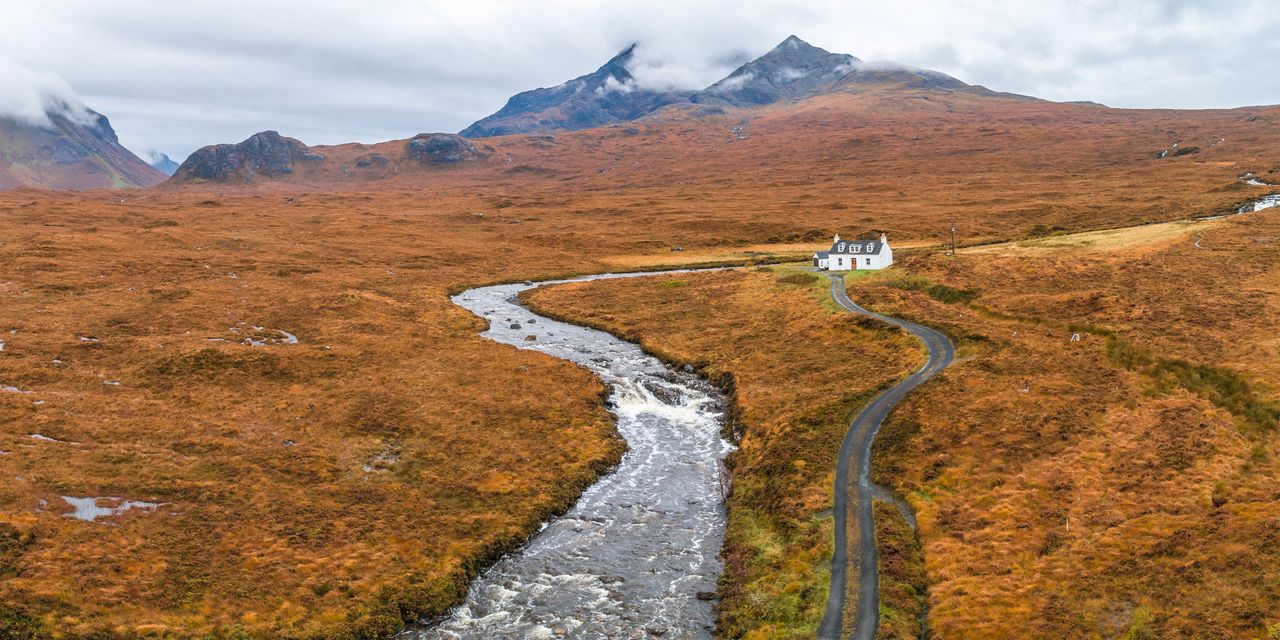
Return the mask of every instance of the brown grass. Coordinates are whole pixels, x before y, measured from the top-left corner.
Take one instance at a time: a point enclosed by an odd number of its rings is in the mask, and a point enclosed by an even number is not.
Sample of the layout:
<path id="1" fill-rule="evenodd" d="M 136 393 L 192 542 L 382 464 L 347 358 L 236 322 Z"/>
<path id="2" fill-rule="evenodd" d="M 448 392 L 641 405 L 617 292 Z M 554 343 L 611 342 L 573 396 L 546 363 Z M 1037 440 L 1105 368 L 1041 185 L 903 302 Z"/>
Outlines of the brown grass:
<path id="1" fill-rule="evenodd" d="M 1190 385 L 1153 385 L 1152 376 L 1116 362 L 1105 339 L 1092 333 L 1074 344 L 1065 324 L 1000 320 L 956 302 L 945 303 L 889 277 L 855 281 L 854 296 L 878 309 L 940 326 L 957 339 L 961 356 L 954 367 L 914 395 L 891 419 L 877 442 L 875 476 L 907 495 L 919 514 L 923 556 L 893 511 L 878 508 L 884 591 L 884 637 L 915 637 L 923 575 L 928 579 L 930 628 L 941 637 L 1083 638 L 1120 635 L 1138 623 L 1160 638 L 1225 637 L 1261 634 L 1280 602 L 1274 535 L 1276 498 L 1275 431 L 1261 432 Z M 788 460 L 767 447 L 812 442 L 811 456 L 830 466 L 844 419 L 866 398 L 843 396 L 825 421 L 792 420 L 781 444 L 765 413 L 743 412 L 744 444 L 736 469 L 721 632 L 730 637 L 805 637 L 821 614 L 812 591 L 789 599 L 785 585 L 823 585 L 828 524 L 806 548 L 777 533 L 819 518 L 829 505 L 829 476 L 807 482 L 778 468 Z M 731 344 L 754 354 L 785 350 L 787 357 L 810 363 L 829 351 L 825 343 L 745 329 L 757 306 L 701 312 L 710 300 L 760 297 L 764 274 L 706 274 L 680 290 L 683 313 L 661 312 L 642 282 L 608 283 L 538 293 L 534 299 L 588 319 L 606 309 L 614 326 L 661 352 L 696 337 L 712 355 L 708 368 L 733 374 L 740 397 L 749 392 L 741 380 L 763 376 L 778 365 L 762 357 L 744 358 L 716 351 L 716 344 Z M 770 377 L 769 391 L 778 406 L 826 385 L 852 393 L 861 387 L 821 375 Z M 813 496 L 793 511 L 781 510 L 772 495 Z M 837 325 L 816 300 L 800 313 Z M 762 511 L 786 514 L 765 528 L 753 517 Z M 770 465 L 748 465 L 757 446 Z"/>
<path id="2" fill-rule="evenodd" d="M 442 611 L 483 561 L 518 542 L 616 459 L 621 451 L 591 376 L 573 366 L 478 339 L 481 322 L 448 302 L 446 294 L 471 284 L 656 265 L 758 257 L 830 237 L 887 230 L 896 244 L 936 245 L 954 212 L 969 243 L 1223 212 L 1261 190 L 1238 183 L 1239 173 L 1277 171 L 1275 109 L 1193 112 L 1104 110 L 1064 105 L 890 96 L 839 96 L 751 114 L 745 142 L 728 133 L 739 117 L 646 121 L 635 136 L 613 128 L 542 138 L 494 138 L 489 161 L 380 179 L 339 178 L 335 167 L 277 185 L 54 194 L 25 190 L 0 193 L 0 331 L 0 384 L 32 393 L 0 392 L 0 494 L 0 630 L 14 637 L 381 637 L 412 616 Z M 1106 359 L 1102 337 L 1081 346 L 1080 372 L 1057 371 L 1057 334 L 1033 334 L 1025 356 L 1001 340 L 994 316 L 965 310 L 977 352 L 1006 363 L 937 398 L 949 412 L 923 411 L 896 467 L 939 476 L 894 475 L 898 486 L 938 492 L 922 529 L 938 624 L 957 638 L 978 625 L 1082 619 L 1094 629 L 1123 628 L 1141 604 L 1157 629 L 1183 629 L 1195 619 L 1235 632 L 1272 615 L 1265 553 L 1270 442 L 1233 431 L 1234 417 L 1198 391 L 1164 386 Z M 646 280 L 585 288 L 648 287 L 645 300 L 588 300 L 573 307 L 618 330 L 632 329 L 656 349 L 734 376 L 746 424 L 724 585 L 726 634 L 805 634 L 824 595 L 830 462 L 845 420 L 866 395 L 913 364 L 919 352 L 896 335 L 824 312 L 817 288 L 785 273 L 678 277 L 686 286 L 661 288 Z M 888 309 L 953 317 L 955 292 L 1007 290 L 999 313 L 1075 320 L 1115 328 L 1127 342 L 1170 360 L 1222 364 L 1264 387 L 1276 374 L 1268 245 L 1265 231 L 1220 239 L 1249 248 L 1248 260 L 1217 272 L 1105 257 L 1047 263 L 1036 257 L 999 256 L 971 272 L 926 261 L 910 267 L 931 281 L 877 289 Z M 1025 472 L 1030 483 L 1065 473 L 1083 502 L 1053 506 L 1072 513 L 1072 536 L 1046 546 L 1047 527 L 1018 529 L 1040 488 L 999 503 L 998 484 Z M 165 504 L 89 523 L 67 518 L 61 495 L 119 497 Z M 1176 483 L 1143 446 L 1158 436 L 1192 451 Z M 1220 137 L 1230 142 L 1187 156 L 1156 161 L 1147 151 Z M 1006 397 L 1023 377 L 1053 383 L 1030 409 Z M 1016 567 L 984 565 L 1048 546 L 1072 551 Z M 1193 301 L 1232 308 L 1220 325 L 1194 313 Z M 837 390 L 813 363 L 861 375 Z M 1112 575 L 1134 548 L 1153 555 L 1130 574 Z M 278 329 L 298 335 L 299 343 L 250 347 L 238 341 L 279 338 Z M 1136 475 L 1146 484 L 1116 499 L 1114 482 Z M 936 414 L 964 420 L 965 429 L 930 422 Z M 1218 485 L 1227 503 L 1204 511 Z M 1068 569 L 1081 556 L 1087 569 L 1077 581 Z M 1037 281 L 1004 277 L 1009 270 L 1038 274 Z M 1253 610 L 1232 599 L 1252 588 Z M 1136 532 L 1114 537 L 1115 518 Z M 1005 461 L 996 446 L 1027 452 Z M 326 148 L 331 158 L 368 150 Z"/>

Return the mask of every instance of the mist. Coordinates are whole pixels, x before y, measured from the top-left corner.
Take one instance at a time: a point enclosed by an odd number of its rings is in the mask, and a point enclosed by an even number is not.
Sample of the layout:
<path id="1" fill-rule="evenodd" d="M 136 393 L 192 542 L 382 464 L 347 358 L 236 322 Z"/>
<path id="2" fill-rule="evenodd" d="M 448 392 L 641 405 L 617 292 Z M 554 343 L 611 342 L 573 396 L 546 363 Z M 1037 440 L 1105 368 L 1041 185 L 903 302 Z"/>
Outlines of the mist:
<path id="1" fill-rule="evenodd" d="M 0 116 L 43 127 L 53 127 L 49 114 L 55 113 L 84 124 L 93 124 L 94 116 L 67 83 L 56 74 L 48 71 L 36 71 L 11 61 L 0 59 Z"/>

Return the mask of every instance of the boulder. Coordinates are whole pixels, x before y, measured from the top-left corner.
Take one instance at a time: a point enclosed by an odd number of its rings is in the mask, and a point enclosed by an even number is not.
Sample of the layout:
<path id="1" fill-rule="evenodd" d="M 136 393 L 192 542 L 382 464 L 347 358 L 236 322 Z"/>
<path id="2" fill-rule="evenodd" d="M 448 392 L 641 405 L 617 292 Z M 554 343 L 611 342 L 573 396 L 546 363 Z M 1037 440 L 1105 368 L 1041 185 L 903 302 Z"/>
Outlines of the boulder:
<path id="1" fill-rule="evenodd" d="M 448 164 L 457 163 L 479 159 L 485 157 L 472 142 L 456 134 L 433 133 L 429 134 L 424 133 L 413 137 L 406 145 L 406 150 L 409 157 L 418 162 L 425 164 Z"/>

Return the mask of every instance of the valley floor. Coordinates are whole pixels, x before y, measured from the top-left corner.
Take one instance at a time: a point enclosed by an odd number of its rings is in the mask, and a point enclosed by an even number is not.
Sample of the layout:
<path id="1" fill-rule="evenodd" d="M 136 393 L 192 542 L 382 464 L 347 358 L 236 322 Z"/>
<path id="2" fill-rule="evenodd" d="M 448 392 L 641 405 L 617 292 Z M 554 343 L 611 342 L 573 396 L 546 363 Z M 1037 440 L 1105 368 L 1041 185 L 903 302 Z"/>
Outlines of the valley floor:
<path id="1" fill-rule="evenodd" d="M 1135 111 L 906 92 L 823 96 L 782 108 L 752 111 L 745 140 L 731 134 L 743 114 L 646 119 L 633 127 L 487 139 L 484 159 L 384 179 L 300 171 L 281 182 L 58 193 L 21 189 L 0 193 L 0 472 L 0 579 L 0 635 L 17 638 L 385 638 L 413 619 L 447 611 L 479 570 L 568 506 L 624 453 L 597 379 L 573 365 L 481 339 L 482 321 L 450 303 L 448 295 L 481 284 L 660 266 L 797 258 L 831 238 L 887 232 L 896 246 L 922 248 L 887 273 L 849 282 L 858 303 L 945 330 L 960 348 L 956 365 L 909 397 L 878 438 L 876 481 L 905 495 L 920 513 L 918 537 L 884 505 L 877 506 L 886 637 L 915 637 L 919 608 L 942 637 L 1106 637 L 1251 637 L 1277 621 L 1275 380 L 1280 379 L 1275 216 L 1239 217 L 1106 250 L 1110 239 L 1076 243 L 1057 234 L 1222 214 L 1272 189 L 1241 182 L 1243 173 L 1278 181 L 1277 108 L 1206 111 Z M 726 637 L 802 637 L 812 633 L 827 595 L 832 461 L 850 416 L 880 389 L 919 367 L 924 355 L 902 334 L 834 310 L 820 281 L 794 268 L 769 269 L 570 286 L 537 293 L 532 302 L 637 340 L 661 355 L 698 366 L 736 393 L 742 446 L 736 454 L 719 628 Z M 932 253 L 956 218 L 965 242 L 1034 242 L 948 260 Z M 354 158 L 371 150 L 350 144 L 324 152 Z M 1158 157 L 1177 140 L 1197 153 Z"/>

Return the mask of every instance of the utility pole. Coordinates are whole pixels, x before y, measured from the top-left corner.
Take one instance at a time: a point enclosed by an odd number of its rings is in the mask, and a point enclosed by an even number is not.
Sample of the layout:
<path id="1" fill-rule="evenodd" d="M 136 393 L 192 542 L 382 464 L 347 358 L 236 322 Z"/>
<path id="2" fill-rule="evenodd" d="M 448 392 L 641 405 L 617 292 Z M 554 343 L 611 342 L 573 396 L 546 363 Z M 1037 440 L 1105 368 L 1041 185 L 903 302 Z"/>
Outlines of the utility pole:
<path id="1" fill-rule="evenodd" d="M 945 249 L 944 255 L 950 257 L 955 257 L 957 252 L 956 236 L 957 228 L 954 210 L 951 215 L 950 234 L 950 242 L 944 245 Z M 957 183 L 957 192 L 962 191 L 965 180 L 961 177 Z"/>
<path id="2" fill-rule="evenodd" d="M 956 254 L 956 233 L 957 229 L 953 213 L 950 228 L 950 242 L 943 245 L 945 256 L 954 257 Z"/>

